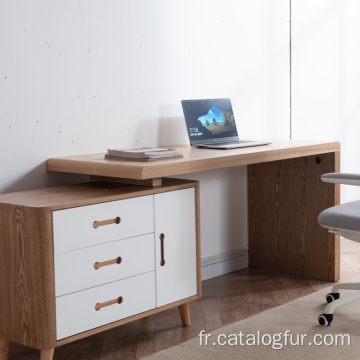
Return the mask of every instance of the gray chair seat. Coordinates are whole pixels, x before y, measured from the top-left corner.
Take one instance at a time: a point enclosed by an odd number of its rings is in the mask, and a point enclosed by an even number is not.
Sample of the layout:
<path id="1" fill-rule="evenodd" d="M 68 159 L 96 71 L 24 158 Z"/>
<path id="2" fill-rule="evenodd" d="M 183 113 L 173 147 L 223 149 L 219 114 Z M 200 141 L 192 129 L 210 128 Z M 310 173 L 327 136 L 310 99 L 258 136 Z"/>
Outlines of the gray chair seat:
<path id="1" fill-rule="evenodd" d="M 318 217 L 318 221 L 323 227 L 327 227 L 330 231 L 338 234 L 356 242 L 360 243 L 360 200 L 359 200 L 332 207 L 323 211 Z M 339 289 L 360 290 L 360 284 L 360 283 L 338 283 L 332 287 L 332 292 L 326 295 L 326 302 L 328 303 L 325 308 L 325 312 L 318 317 L 318 321 L 321 326 L 329 326 L 333 320 L 333 314 L 335 309 L 340 306 L 356 301 L 360 300 L 360 291 L 351 294 L 344 297 L 340 297 Z M 332 173 L 322 175 L 322 180 L 325 182 L 339 184 L 355 185 L 360 186 L 360 174 L 351 174 Z"/>
<path id="2" fill-rule="evenodd" d="M 318 218 L 318 222 L 323 226 L 330 228 L 338 229 L 344 229 L 352 231 L 360 231 L 360 200 L 356 200 L 358 201 L 354 201 L 329 208 L 320 213 Z"/>

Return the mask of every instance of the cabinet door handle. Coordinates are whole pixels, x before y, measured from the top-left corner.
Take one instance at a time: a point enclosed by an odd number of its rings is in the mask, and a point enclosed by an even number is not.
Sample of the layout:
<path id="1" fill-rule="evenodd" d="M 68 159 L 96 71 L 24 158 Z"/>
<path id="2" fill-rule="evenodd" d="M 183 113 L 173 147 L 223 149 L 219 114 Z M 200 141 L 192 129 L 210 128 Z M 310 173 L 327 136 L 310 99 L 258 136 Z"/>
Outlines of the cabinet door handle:
<path id="1" fill-rule="evenodd" d="M 121 304 L 123 301 L 123 297 L 121 296 L 117 298 L 116 299 L 101 303 L 97 303 L 95 306 L 95 310 L 98 311 L 103 308 L 112 305 L 117 304 Z"/>
<path id="2" fill-rule="evenodd" d="M 93 224 L 93 228 L 95 228 L 95 229 L 101 226 L 112 224 L 119 224 L 121 222 L 121 218 L 119 217 L 115 217 L 117 218 L 107 220 L 99 221 L 94 221 Z"/>
<path id="3" fill-rule="evenodd" d="M 115 259 L 102 262 L 96 262 L 94 265 L 94 269 L 97 270 L 102 267 L 108 266 L 114 264 L 120 264 L 122 262 L 122 258 L 120 257 L 119 257 Z"/>
<path id="4" fill-rule="evenodd" d="M 159 237 L 160 239 L 161 256 L 160 266 L 164 266 L 165 265 L 164 252 L 164 240 L 165 236 L 162 232 Z"/>

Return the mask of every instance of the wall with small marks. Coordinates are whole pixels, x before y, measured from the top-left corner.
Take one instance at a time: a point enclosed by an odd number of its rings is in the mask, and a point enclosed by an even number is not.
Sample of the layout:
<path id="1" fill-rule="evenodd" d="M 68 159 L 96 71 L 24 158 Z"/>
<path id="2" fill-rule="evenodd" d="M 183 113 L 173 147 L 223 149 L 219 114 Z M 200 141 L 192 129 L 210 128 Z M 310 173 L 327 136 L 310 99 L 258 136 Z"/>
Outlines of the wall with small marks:
<path id="1" fill-rule="evenodd" d="M 335 0 L 292 0 L 292 47 L 293 51 L 292 72 L 292 100 L 293 137 L 297 139 L 311 138 L 330 141 L 341 141 L 341 171 L 347 173 L 360 173 L 360 162 L 356 159 L 360 151 L 360 46 L 359 38 L 360 30 L 360 2 L 356 0 L 339 1 Z M 347 202 L 360 199 L 360 187 L 342 185 L 341 190 L 341 202 Z"/>
<path id="2" fill-rule="evenodd" d="M 227 97 L 231 98 L 240 137 L 266 137 L 289 138 L 289 0 L 283 0 L 180 0 L 162 0 L 56 1 L 2 0 L 0 4 L 0 161 L 2 168 L 0 174 L 0 192 L 9 192 L 88 180 L 84 176 L 49 173 L 45 171 L 45 160 L 50 157 L 103 152 L 109 147 L 153 146 L 188 143 L 180 101 L 184 99 Z M 246 246 L 247 231 L 246 216 L 246 167 L 190 175 L 187 177 L 201 179 L 202 253 L 204 257 Z"/>

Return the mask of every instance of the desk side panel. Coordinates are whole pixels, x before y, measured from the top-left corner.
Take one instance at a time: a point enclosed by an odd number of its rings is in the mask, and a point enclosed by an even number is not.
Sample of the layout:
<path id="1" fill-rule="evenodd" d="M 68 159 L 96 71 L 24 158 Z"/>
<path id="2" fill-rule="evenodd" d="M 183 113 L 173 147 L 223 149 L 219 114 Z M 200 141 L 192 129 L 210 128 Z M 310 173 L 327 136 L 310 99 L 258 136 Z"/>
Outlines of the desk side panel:
<path id="1" fill-rule="evenodd" d="M 326 184 L 321 181 L 322 174 L 339 170 L 339 152 L 335 152 L 286 160 L 258 164 L 249 166 L 248 173 L 249 242 L 249 263 L 251 267 L 263 268 L 276 271 L 308 276 L 321 279 L 335 281 L 339 279 L 339 238 L 320 226 L 317 222 L 317 218 L 321 211 L 339 203 L 339 187 L 332 184 Z"/>
<path id="2" fill-rule="evenodd" d="M 0 204 L 0 252 L 1 256 L 0 267 L 0 282 L 1 286 L 0 297 L 0 338 L 17 343 L 39 349 L 47 349 L 55 346 L 55 302 L 54 277 L 53 254 L 51 212 L 45 209 L 37 209 L 5 204 Z"/>

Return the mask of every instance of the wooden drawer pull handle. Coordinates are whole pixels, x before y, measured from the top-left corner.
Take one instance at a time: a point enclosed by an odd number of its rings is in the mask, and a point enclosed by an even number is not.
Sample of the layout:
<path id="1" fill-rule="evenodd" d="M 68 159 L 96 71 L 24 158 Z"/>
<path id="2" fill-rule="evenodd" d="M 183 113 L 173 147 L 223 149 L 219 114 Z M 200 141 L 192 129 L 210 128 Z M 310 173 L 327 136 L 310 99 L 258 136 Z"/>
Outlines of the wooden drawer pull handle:
<path id="1" fill-rule="evenodd" d="M 95 229 L 101 226 L 112 224 L 119 224 L 121 220 L 121 218 L 119 217 L 115 217 L 117 218 L 101 221 L 94 221 L 93 224 L 93 228 L 95 228 Z"/>
<path id="2" fill-rule="evenodd" d="M 165 265 L 164 252 L 164 240 L 165 236 L 162 232 L 159 237 L 160 239 L 161 253 L 161 257 L 160 266 L 164 266 Z"/>
<path id="3" fill-rule="evenodd" d="M 114 264 L 120 264 L 122 262 L 122 258 L 120 257 L 119 257 L 115 259 L 102 262 L 96 262 L 94 265 L 94 269 L 97 270 L 102 267 L 103 267 Z"/>
<path id="4" fill-rule="evenodd" d="M 123 302 L 123 298 L 120 296 L 121 297 L 117 298 L 116 299 L 101 303 L 97 303 L 95 306 L 95 310 L 98 311 L 103 308 L 112 305 L 117 304 L 121 304 Z"/>

